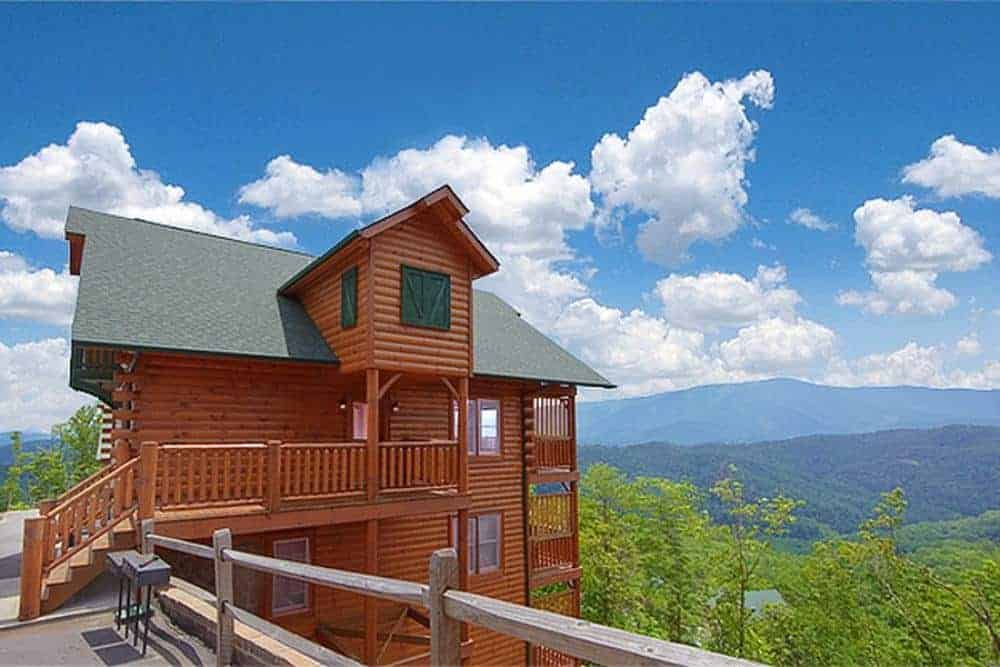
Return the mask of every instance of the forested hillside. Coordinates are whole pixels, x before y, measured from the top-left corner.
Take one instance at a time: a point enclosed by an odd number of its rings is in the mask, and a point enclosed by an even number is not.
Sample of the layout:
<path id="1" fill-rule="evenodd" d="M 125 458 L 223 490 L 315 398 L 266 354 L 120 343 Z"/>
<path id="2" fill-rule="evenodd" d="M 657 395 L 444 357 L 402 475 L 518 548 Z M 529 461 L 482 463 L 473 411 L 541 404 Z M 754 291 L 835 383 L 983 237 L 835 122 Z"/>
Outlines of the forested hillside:
<path id="1" fill-rule="evenodd" d="M 750 495 L 767 498 L 779 493 L 804 501 L 793 536 L 812 540 L 834 531 L 841 534 L 855 529 L 883 493 L 899 486 L 905 490 L 909 503 L 906 519 L 910 522 L 940 521 L 975 516 L 1000 507 L 1000 427 L 950 426 L 928 430 L 896 430 L 854 435 L 813 436 L 753 444 L 680 446 L 666 443 L 653 443 L 623 447 L 581 447 L 579 457 L 582 468 L 598 462 L 611 464 L 633 476 L 643 475 L 690 481 L 703 491 L 725 475 L 729 466 L 735 465 Z"/>

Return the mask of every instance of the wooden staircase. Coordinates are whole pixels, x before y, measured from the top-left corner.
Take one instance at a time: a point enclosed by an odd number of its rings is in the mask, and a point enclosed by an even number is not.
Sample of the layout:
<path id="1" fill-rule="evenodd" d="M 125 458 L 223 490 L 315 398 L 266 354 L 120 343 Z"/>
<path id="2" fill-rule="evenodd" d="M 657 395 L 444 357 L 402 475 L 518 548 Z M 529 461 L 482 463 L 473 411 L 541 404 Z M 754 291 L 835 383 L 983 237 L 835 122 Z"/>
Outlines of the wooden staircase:
<path id="1" fill-rule="evenodd" d="M 129 549 L 137 547 L 137 533 L 130 516 L 125 516 L 107 532 L 88 542 L 69 558 L 51 569 L 43 579 L 41 598 L 41 613 L 46 614 L 57 609 L 71 597 L 92 582 L 105 568 L 105 555 L 110 551 Z"/>
<path id="2" fill-rule="evenodd" d="M 104 555 L 110 551 L 135 547 L 137 541 L 136 520 L 138 505 L 137 482 L 138 458 L 109 465 L 78 484 L 57 500 L 44 503 L 40 506 L 41 517 L 25 520 L 22 554 L 19 619 L 28 620 L 56 609 L 97 577 L 104 568 Z"/>

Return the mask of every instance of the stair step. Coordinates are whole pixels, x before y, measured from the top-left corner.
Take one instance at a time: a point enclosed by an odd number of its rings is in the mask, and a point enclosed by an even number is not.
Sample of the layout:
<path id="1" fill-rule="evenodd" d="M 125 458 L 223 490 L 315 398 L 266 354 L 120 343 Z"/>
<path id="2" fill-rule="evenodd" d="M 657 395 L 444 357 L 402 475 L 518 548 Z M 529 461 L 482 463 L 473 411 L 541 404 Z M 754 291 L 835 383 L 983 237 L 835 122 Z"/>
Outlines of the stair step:
<path id="1" fill-rule="evenodd" d="M 52 570 L 46 580 L 46 584 L 50 586 L 68 583 L 72 580 L 71 568 L 68 562 L 64 562 Z"/>
<path id="2" fill-rule="evenodd" d="M 90 566 L 92 554 L 90 547 L 85 547 L 69 558 L 69 564 L 70 568 L 77 568 Z"/>

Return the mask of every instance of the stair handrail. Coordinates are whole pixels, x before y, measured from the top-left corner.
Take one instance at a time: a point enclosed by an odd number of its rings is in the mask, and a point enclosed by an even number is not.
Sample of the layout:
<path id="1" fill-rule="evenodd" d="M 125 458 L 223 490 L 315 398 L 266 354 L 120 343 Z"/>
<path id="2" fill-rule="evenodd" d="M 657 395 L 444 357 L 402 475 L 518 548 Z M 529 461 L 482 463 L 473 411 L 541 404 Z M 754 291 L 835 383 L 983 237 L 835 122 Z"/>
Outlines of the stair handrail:
<path id="1" fill-rule="evenodd" d="M 138 503 L 135 480 L 132 480 L 130 497 L 121 497 L 122 506 L 114 513 L 114 504 L 118 502 L 114 494 L 107 499 L 111 502 L 106 506 L 101 508 L 102 528 L 88 533 L 86 539 L 80 539 L 71 549 L 64 546 L 58 557 L 51 558 L 56 536 L 55 532 L 59 527 L 58 522 L 61 514 L 88 494 L 117 477 L 123 477 L 134 469 L 138 469 L 139 459 L 133 459 L 123 464 L 114 466 L 110 474 L 95 481 L 79 491 L 46 514 L 45 539 L 45 554 L 44 571 L 47 573 L 95 541 L 136 510 Z"/>
<path id="2" fill-rule="evenodd" d="M 76 495 L 82 489 L 89 486 L 112 473 L 117 466 L 113 460 L 102 466 L 92 474 L 73 485 L 53 500 L 47 501 L 49 508 L 44 510 L 40 507 L 40 514 L 44 516 L 48 514 L 65 503 L 65 501 Z"/>

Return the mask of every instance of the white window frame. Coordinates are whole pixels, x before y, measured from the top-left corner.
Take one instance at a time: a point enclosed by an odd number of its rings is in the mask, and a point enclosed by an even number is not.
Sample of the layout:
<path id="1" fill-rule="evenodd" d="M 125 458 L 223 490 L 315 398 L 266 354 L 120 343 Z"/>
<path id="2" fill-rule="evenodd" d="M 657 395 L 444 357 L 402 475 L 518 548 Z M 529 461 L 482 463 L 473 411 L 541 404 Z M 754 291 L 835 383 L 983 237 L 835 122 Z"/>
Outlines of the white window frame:
<path id="1" fill-rule="evenodd" d="M 309 583 L 277 575 L 272 575 L 271 608 L 271 616 L 275 617 L 302 612 L 310 609 L 311 600 Z M 304 604 L 284 607 L 276 607 L 278 587 L 286 583 L 304 586 Z M 278 551 L 280 545 L 298 542 L 304 542 L 305 560 L 300 562 L 310 563 L 310 539 L 306 536 L 276 540 L 272 541 L 272 557 L 280 558 Z"/>
<path id="2" fill-rule="evenodd" d="M 502 441 L 503 434 L 502 425 L 502 401 L 498 398 L 468 399 L 467 447 L 469 457 L 501 457 L 503 448 Z M 482 409 L 496 407 L 496 420 L 495 449 L 484 449 L 482 445 Z M 455 432 L 453 437 L 458 438 L 458 401 L 452 401 L 452 428 Z"/>
<path id="3" fill-rule="evenodd" d="M 469 516 L 468 521 L 469 541 L 468 564 L 468 573 L 473 574 L 487 574 L 501 571 L 503 567 L 503 530 L 504 526 L 503 515 L 502 511 L 488 511 Z M 479 555 L 483 545 L 480 539 L 480 521 L 484 518 L 492 518 L 495 517 L 497 522 L 497 536 L 495 541 L 496 557 L 496 565 L 481 568 L 479 562 Z M 453 548 L 458 549 L 458 537 L 457 533 L 458 523 L 457 515 L 451 515 L 449 519 L 449 530 Z"/>

